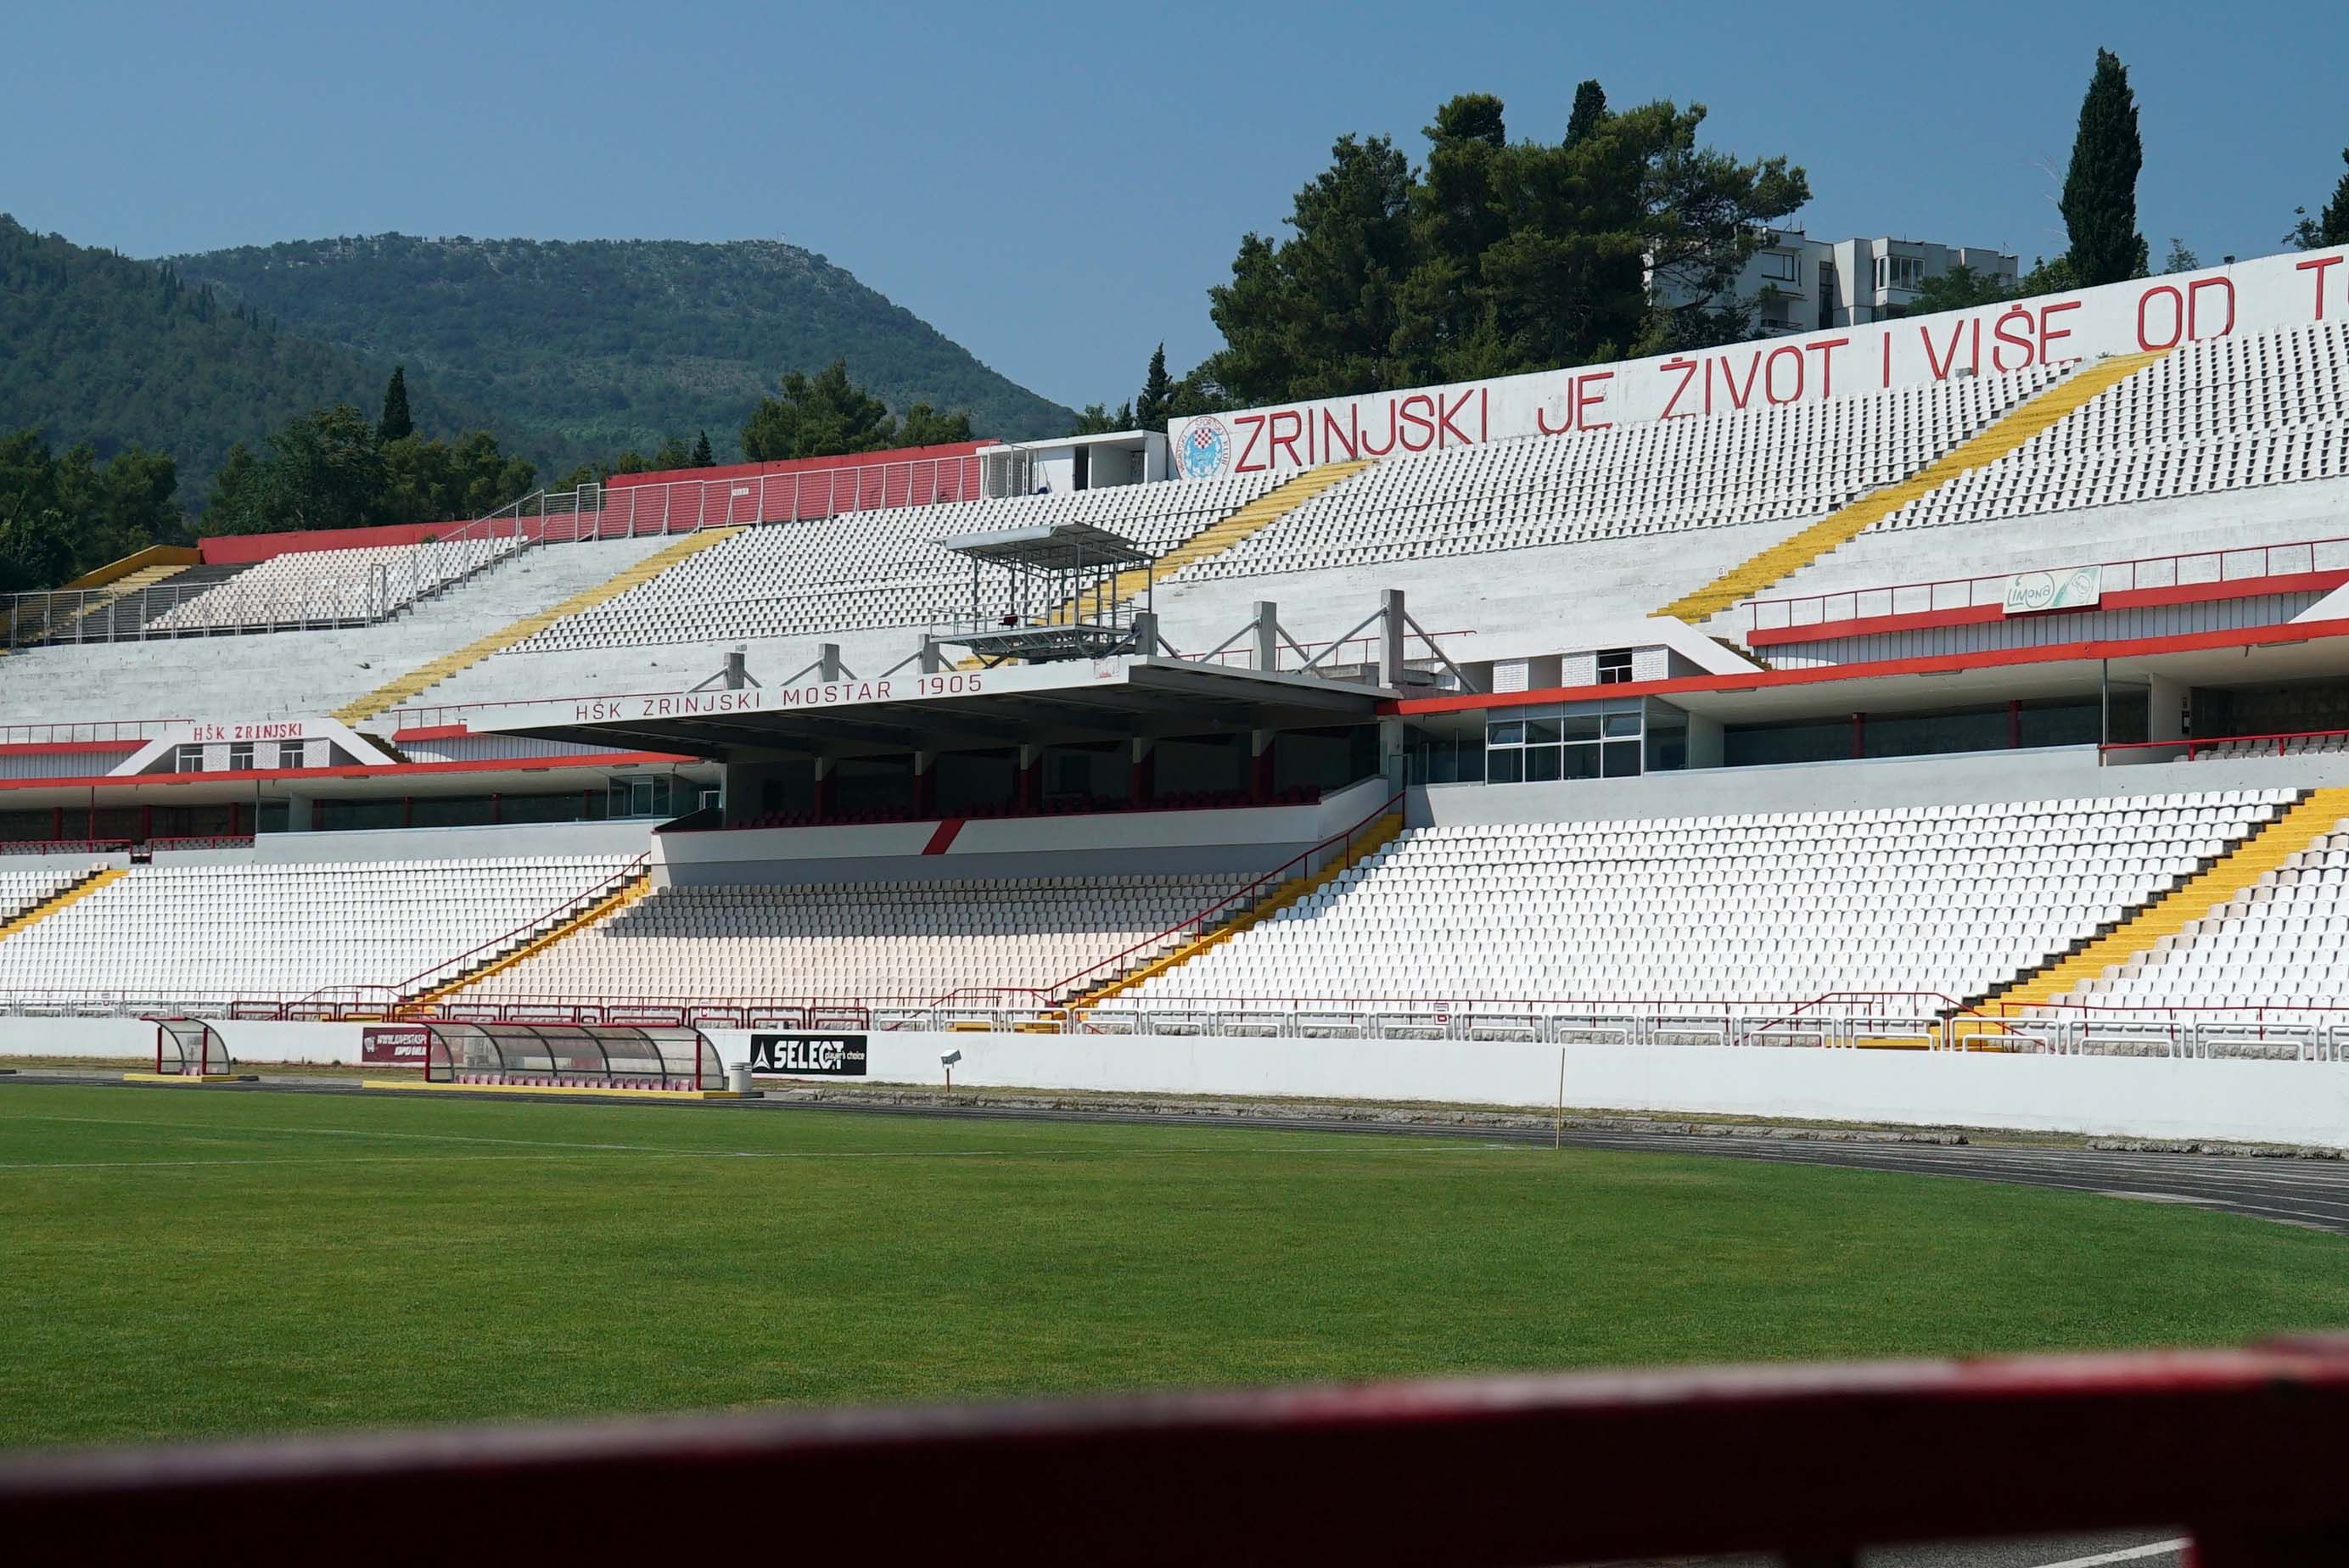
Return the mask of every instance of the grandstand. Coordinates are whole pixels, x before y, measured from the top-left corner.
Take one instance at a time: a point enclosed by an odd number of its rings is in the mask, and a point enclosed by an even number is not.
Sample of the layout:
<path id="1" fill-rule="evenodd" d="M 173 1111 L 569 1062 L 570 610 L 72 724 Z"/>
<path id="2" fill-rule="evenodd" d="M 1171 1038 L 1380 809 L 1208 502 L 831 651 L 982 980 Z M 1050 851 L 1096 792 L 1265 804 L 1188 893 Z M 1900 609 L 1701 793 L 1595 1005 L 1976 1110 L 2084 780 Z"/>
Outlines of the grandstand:
<path id="1" fill-rule="evenodd" d="M 0 1008 L 101 1013 L 155 1006 L 316 1018 L 400 1011 L 809 1017 L 922 1027 L 1277 1038 L 1658 1039 L 1659 1020 L 1707 1009 L 1718 1041 L 1902 1040 L 2013 1053 L 2326 1054 L 2348 1044 L 2341 789 L 2349 774 L 2349 300 L 2325 258 L 2282 257 L 2040 301 L 1628 364 L 1189 418 L 1133 438 L 1121 482 L 1085 485 L 1071 448 L 985 449 L 814 472 L 645 476 L 437 537 L 255 546 L 259 559 L 146 563 L 19 619 L 36 633 L 0 661 L 0 832 L 18 852 L 0 888 Z M 1092 585 L 1132 634 L 1130 652 L 1019 664 L 970 639 L 1070 619 L 948 541 L 1079 526 L 1151 563 Z M 170 638 L 227 631 L 191 681 Z"/>

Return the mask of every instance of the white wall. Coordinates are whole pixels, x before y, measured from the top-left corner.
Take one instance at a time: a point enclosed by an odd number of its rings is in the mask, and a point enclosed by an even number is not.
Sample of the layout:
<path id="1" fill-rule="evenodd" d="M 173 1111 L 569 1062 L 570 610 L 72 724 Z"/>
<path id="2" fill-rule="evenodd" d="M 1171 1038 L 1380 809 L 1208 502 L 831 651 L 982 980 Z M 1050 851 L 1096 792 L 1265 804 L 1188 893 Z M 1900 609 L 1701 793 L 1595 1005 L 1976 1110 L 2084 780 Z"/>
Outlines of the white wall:
<path id="1" fill-rule="evenodd" d="M 2349 1148 L 2349 1064 L 2001 1056 L 1952 1053 L 1588 1045 L 1566 1047 L 1566 1100 L 1570 1107 L 2164 1138 L 2192 1138 Z M 1511 1042 L 1460 1043 L 900 1032 L 870 1035 L 870 1079 L 822 1081 L 942 1085 L 941 1053 L 959 1049 L 957 1087 L 1550 1106 L 1557 1094 L 1559 1047 Z M 35 1055 L 150 1057 L 153 1027 L 135 1020 L 0 1018 L 0 1057 Z M 222 1022 L 217 1025 L 238 1065 L 357 1060 L 361 1026 Z M 747 1059 L 748 1031 L 712 1031 L 721 1061 Z"/>

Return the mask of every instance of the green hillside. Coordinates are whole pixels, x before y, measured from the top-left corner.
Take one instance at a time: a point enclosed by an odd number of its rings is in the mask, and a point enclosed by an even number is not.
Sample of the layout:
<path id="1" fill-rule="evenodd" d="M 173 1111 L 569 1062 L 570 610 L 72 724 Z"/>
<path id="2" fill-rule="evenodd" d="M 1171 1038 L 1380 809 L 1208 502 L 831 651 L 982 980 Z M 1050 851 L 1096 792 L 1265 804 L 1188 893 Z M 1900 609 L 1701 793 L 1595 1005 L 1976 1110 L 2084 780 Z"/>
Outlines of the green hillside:
<path id="1" fill-rule="evenodd" d="M 324 404 L 347 401 L 371 412 L 379 402 L 388 365 L 310 339 L 155 265 L 30 231 L 0 213 L 0 433 L 37 426 L 60 449 L 87 441 L 101 460 L 134 445 L 178 459 L 178 501 L 200 506 L 232 442 L 256 444 L 291 418 Z M 435 431 L 481 423 L 450 404 L 411 369 L 421 420 Z"/>
<path id="2" fill-rule="evenodd" d="M 432 387 L 496 413 L 500 432 L 548 469 L 707 429 L 722 461 L 733 458 L 743 419 L 786 370 L 814 371 L 844 356 L 851 376 L 900 410 L 915 401 L 969 409 L 978 432 L 1013 439 L 1066 431 L 1072 413 L 1009 382 L 936 330 L 817 254 L 776 242 L 430 240 L 387 234 L 234 249 L 172 259 L 179 271 L 278 317 L 285 325 L 374 360 L 401 362 Z"/>

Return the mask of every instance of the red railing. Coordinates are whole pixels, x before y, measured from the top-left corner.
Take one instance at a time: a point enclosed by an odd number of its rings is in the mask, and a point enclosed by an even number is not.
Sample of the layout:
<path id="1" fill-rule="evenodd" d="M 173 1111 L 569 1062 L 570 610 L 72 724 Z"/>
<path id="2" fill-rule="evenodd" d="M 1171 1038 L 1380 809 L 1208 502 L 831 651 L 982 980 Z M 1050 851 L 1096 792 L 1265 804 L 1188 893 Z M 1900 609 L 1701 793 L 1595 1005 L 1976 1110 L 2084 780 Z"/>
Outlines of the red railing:
<path id="1" fill-rule="evenodd" d="M 2100 567 L 2102 593 L 2335 571 L 2349 572 L 2349 536 L 2287 543 L 2180 553 L 2103 562 L 2077 562 L 2044 573 L 2056 579 L 2090 564 Z M 1773 630 L 1896 614 L 1920 614 L 2002 603 L 2008 584 L 2014 577 L 2042 574 L 2023 571 L 1752 601 L 1748 606 L 1749 631 Z"/>
<path id="2" fill-rule="evenodd" d="M 2253 748 L 2236 753 L 2240 756 L 2312 754 L 2349 750 L 2349 729 L 2333 729 L 2127 742 L 2106 742 L 2099 745 L 2100 764 L 2106 754 L 2136 751 L 2183 751 L 2187 761 L 2225 748 Z M 2341 744 L 2327 747 L 2294 746 L 2295 742 L 2322 741 L 2335 741 Z"/>
<path id="3" fill-rule="evenodd" d="M 2137 1530 L 2186 1538 L 2194 1568 L 2304 1568 L 2349 1561 L 2349 1496 L 2324 1460 L 2349 1418 L 2349 1340 L 2309 1337 L 2249 1350 L 1687 1369 L 905 1409 L 812 1411 L 293 1439 L 23 1457 L 0 1464 L 0 1532 L 26 1561 L 406 1563 L 441 1556 L 457 1541 L 474 1560 L 600 1564 L 771 1553 L 773 1520 L 757 1508 L 647 1506 L 649 1499 L 758 1497 L 785 1475 L 798 1497 L 867 1496 L 879 1475 L 920 1477 L 919 1507 L 799 1510 L 791 1530 L 796 1555 L 879 1563 L 1344 1564 L 1486 1568 L 1766 1552 L 1806 1568 L 1851 1568 L 1864 1546 Z"/>

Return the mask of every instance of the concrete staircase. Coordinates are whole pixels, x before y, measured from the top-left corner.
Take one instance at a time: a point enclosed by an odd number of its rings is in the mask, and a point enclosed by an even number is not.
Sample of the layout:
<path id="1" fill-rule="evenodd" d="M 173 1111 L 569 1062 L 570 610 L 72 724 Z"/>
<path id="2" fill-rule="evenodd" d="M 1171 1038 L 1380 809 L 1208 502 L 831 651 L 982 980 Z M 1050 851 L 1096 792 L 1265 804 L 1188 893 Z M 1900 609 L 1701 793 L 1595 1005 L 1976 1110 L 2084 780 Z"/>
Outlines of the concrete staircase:
<path id="1" fill-rule="evenodd" d="M 1867 528 L 1965 471 L 1992 463 L 2162 356 L 2158 352 L 2113 356 L 2089 366 L 2027 400 L 1907 479 L 1868 494 L 1752 557 L 1657 612 L 1695 624 L 1768 588 L 1849 542 Z"/>
<path id="2" fill-rule="evenodd" d="M 740 534 L 740 527 L 707 528 L 684 536 L 616 574 L 552 606 L 525 616 L 410 671 L 335 710 L 333 717 L 355 727 L 417 697 L 442 681 L 516 644 L 564 618 L 589 610 L 651 580 L 671 565 Z"/>
<path id="3" fill-rule="evenodd" d="M 2131 962 L 2217 906 L 2243 896 L 2294 855 L 2311 848 L 2316 837 L 2331 832 L 2349 812 L 2349 787 L 2313 789 L 2276 817 L 2236 842 L 2198 873 L 2143 904 L 2127 919 L 2036 971 L 1989 994 L 1980 1006 L 2008 1013 L 2048 1003 L 2089 980 L 2102 978 L 2106 969 Z M 1992 1028 L 1985 1020 L 1980 1033 Z M 1962 1034 L 1969 1020 L 1960 1019 Z"/>
<path id="4" fill-rule="evenodd" d="M 1316 872 L 1300 875 L 1284 882 L 1234 917 L 1161 957 L 1070 1001 L 1053 1017 L 1079 1013 L 1131 989 L 1152 977 L 1179 965 L 1284 911 L 1333 882 L 1344 871 L 1360 864 L 1391 842 L 1403 830 L 1403 818 L 1398 813 L 1391 813 L 1377 820 L 1348 851 Z"/>
<path id="5" fill-rule="evenodd" d="M 586 906 L 506 952 L 486 959 L 455 977 L 402 999 L 392 1008 L 392 1016 L 412 1016 L 414 1010 L 444 999 L 525 960 L 629 907 L 651 892 L 651 872 L 645 870 Z"/>
<path id="6" fill-rule="evenodd" d="M 0 941 L 4 941 L 121 879 L 129 873 L 126 867 L 107 867 L 92 872 L 54 894 L 0 924 Z"/>

